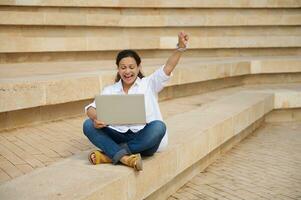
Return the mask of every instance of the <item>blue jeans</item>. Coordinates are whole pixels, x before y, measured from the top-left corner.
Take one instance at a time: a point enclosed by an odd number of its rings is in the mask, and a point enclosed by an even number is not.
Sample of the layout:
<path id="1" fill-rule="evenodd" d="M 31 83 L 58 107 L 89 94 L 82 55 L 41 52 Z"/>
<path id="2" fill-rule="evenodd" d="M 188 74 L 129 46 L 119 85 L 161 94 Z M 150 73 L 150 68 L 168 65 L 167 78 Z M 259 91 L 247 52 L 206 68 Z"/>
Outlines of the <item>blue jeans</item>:
<path id="1" fill-rule="evenodd" d="M 140 153 L 143 156 L 152 156 L 157 150 L 163 137 L 164 137 L 166 130 L 166 126 L 163 121 L 156 120 L 149 123 L 141 130 L 134 134 L 130 129 L 126 133 L 122 133 L 108 127 L 106 127 L 99 129 L 95 128 L 91 119 L 87 119 L 83 125 L 83 132 L 94 145 L 102 150 L 107 156 L 111 158 L 114 164 L 117 164 L 121 158 L 125 155 Z"/>

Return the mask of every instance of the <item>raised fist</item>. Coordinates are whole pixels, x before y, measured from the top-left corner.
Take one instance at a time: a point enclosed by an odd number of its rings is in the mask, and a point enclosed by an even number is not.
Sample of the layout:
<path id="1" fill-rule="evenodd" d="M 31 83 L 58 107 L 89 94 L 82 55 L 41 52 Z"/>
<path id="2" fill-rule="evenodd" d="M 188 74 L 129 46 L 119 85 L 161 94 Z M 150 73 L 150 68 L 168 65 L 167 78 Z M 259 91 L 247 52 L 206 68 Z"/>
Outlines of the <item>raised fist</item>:
<path id="1" fill-rule="evenodd" d="M 189 37 L 187 33 L 186 35 L 186 33 L 181 31 L 180 33 L 179 31 L 178 38 L 178 46 L 181 48 L 186 48 L 187 46 Z"/>

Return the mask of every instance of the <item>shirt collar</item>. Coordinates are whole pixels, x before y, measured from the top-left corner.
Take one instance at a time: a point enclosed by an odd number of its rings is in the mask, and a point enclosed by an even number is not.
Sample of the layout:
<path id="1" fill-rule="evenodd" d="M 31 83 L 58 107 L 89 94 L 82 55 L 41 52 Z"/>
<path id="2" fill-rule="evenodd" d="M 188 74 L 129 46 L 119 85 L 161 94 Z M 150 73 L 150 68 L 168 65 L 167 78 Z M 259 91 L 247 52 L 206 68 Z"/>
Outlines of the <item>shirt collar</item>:
<path id="1" fill-rule="evenodd" d="M 116 85 L 119 92 L 123 92 L 122 79 L 120 79 L 117 83 L 117 85 Z M 139 86 L 141 82 L 141 78 L 139 78 L 138 75 L 133 85 L 132 86 L 132 87 L 136 85 Z"/>

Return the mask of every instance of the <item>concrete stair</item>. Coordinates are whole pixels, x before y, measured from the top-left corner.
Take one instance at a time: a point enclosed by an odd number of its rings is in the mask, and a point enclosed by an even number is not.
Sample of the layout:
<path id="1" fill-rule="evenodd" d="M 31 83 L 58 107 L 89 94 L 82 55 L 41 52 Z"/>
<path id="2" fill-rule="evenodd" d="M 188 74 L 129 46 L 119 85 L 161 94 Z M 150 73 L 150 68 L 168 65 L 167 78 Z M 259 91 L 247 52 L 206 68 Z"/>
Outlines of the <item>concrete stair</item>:
<path id="1" fill-rule="evenodd" d="M 113 59 L 117 51 L 130 48 L 140 50 L 143 57 L 154 58 L 166 57 L 175 46 L 177 33 L 183 29 L 190 34 L 190 48 L 186 54 L 190 57 L 197 56 L 206 57 L 210 56 L 219 57 L 245 55 L 249 56 L 278 55 L 300 55 L 300 46 L 301 42 L 300 35 L 300 3 L 296 1 L 234 1 L 192 1 L 184 3 L 180 1 L 157 1 L 153 2 L 123 1 L 101 1 L 95 0 L 87 2 L 79 1 L 18 1 L 2 0 L 0 4 L 0 63 L 64 61 L 69 60 L 96 60 Z"/>
<path id="2" fill-rule="evenodd" d="M 188 173 L 187 170 L 191 169 L 189 177 L 197 171 L 190 168 L 213 152 L 218 150 L 225 143 L 235 137 L 242 137 L 241 133 L 248 128 L 254 129 L 257 122 L 263 119 L 265 115 L 274 109 L 285 108 L 301 108 L 301 91 L 300 84 L 287 84 L 277 85 L 267 85 L 249 86 L 225 89 L 210 93 L 162 102 L 163 111 L 167 114 L 168 106 L 179 106 L 178 113 L 173 113 L 166 121 L 170 137 L 168 147 L 166 151 L 158 153 L 153 157 L 144 159 L 144 170 L 137 174 L 127 167 L 106 165 L 91 166 L 86 159 L 87 152 L 85 151 L 48 167 L 39 169 L 0 185 L 0 199 L 124 199 L 164 199 L 168 194 L 169 189 L 164 193 L 156 193 L 160 188 L 170 184 L 178 177 Z M 203 101 L 208 102 L 200 105 Z"/>

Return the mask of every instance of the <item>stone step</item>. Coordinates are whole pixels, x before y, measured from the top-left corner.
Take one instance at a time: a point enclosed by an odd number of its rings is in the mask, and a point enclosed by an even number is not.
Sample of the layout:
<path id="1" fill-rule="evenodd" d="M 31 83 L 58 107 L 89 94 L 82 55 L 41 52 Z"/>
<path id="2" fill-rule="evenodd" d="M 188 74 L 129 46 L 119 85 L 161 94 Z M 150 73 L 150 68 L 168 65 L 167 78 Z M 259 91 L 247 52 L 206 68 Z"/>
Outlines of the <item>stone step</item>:
<path id="1" fill-rule="evenodd" d="M 183 28 L 178 27 L 136 28 L 100 27 L 78 27 L 74 26 L 70 27 L 50 26 L 45 27 L 41 26 L 30 26 L 25 28 L 18 26 L 0 26 L 0 53 L 43 52 L 68 52 L 81 51 L 85 52 L 98 51 L 116 51 L 121 49 L 154 50 L 174 49 L 177 42 L 177 35 Z M 249 48 L 300 48 L 301 44 L 301 26 L 284 26 L 280 28 L 277 26 L 240 26 L 238 27 L 188 27 L 183 30 L 190 34 L 189 49 L 208 49 Z"/>
<path id="2" fill-rule="evenodd" d="M 21 1 L 5 0 L 1 0 L 0 5 L 19 6 L 25 6 L 58 7 L 115 7 L 119 8 L 124 7 L 143 8 L 147 7 L 156 8 L 175 8 L 179 7 L 184 8 L 215 8 L 219 7 L 224 8 L 247 8 L 251 7 L 258 8 L 300 8 L 301 4 L 299 1 L 293 0 L 274 0 L 264 1 L 238 0 L 234 1 L 230 0 L 219 1 L 205 0 L 200 1 L 196 0 L 184 2 L 180 0 L 169 1 L 169 0 L 146 1 L 132 0 L 122 0 L 108 1 L 100 0 L 82 1 L 74 0 L 62 1 L 58 0 L 38 1 L 33 0 Z"/>
<path id="3" fill-rule="evenodd" d="M 45 63 L 68 62 L 92 62 L 96 60 L 111 60 L 115 59 L 116 55 L 121 50 L 116 50 L 112 51 L 91 51 L 59 52 L 43 52 L 1 53 L 0 56 L 0 64 L 30 63 L 37 63 L 41 62 Z M 289 48 L 275 48 L 234 48 L 212 49 L 188 49 L 185 53 L 185 57 L 189 58 L 193 58 L 197 57 L 206 59 L 208 58 L 241 57 L 252 57 L 285 56 L 300 56 L 301 48 L 297 47 Z M 146 49 L 144 50 L 136 50 L 143 59 L 165 59 L 170 56 L 174 49 Z"/>
<path id="4" fill-rule="evenodd" d="M 4 112 L 34 107 L 59 104 L 89 99 L 93 98 L 101 89 L 105 85 L 112 84 L 116 73 L 114 61 L 79 62 L 41 63 L 11 64 L 0 64 L 0 81 L 1 89 L 0 94 L 2 101 L 0 107 L 0 112 Z M 252 58 L 222 58 L 218 59 L 184 58 L 177 67 L 171 80 L 167 86 L 174 86 L 211 80 L 245 75 L 271 73 L 297 73 L 301 72 L 301 59 L 298 57 L 254 57 Z M 165 63 L 166 59 L 149 60 L 143 60 L 143 70 L 146 76 Z M 16 101 L 11 101 L 12 97 Z"/>
<path id="5" fill-rule="evenodd" d="M 0 25 L 20 25 L 59 26 L 89 26 L 112 27 L 178 27 L 227 26 L 284 26 L 301 25 L 301 14 L 300 9 L 240 9 L 216 9 L 200 8 L 202 9 L 192 8 L 189 9 L 185 8 L 162 9 L 146 8 L 100 8 L 56 7 L 15 7 L 10 6 L 6 7 L 0 7 Z"/>
<path id="6" fill-rule="evenodd" d="M 0 168 L 4 170 L 4 171 L 15 179 L 16 174 L 22 175 L 22 170 L 24 165 L 29 165 L 36 169 L 42 166 L 36 164 L 38 161 L 42 162 L 43 167 L 55 162 L 59 159 L 65 158 L 75 153 L 75 150 L 82 151 L 92 147 L 82 133 L 82 123 L 86 116 L 80 116 L 82 117 L 70 118 L 64 118 L 60 120 L 49 123 L 39 123 L 39 125 L 28 125 L 22 128 L 6 130 L 0 132 L 1 145 L 13 152 L 18 157 L 22 160 L 23 165 L 17 165 L 21 163 L 21 161 L 17 163 L 15 158 L 0 149 L 0 154 L 5 156 L 4 160 L 8 161 L 0 163 Z M 191 111 L 195 108 L 205 105 L 224 96 L 230 95 L 235 92 L 242 90 L 242 88 L 232 88 L 230 89 L 225 89 L 220 91 L 207 93 L 206 95 L 199 95 L 167 100 L 159 102 L 159 103 L 164 120 L 171 117 L 182 113 Z M 15 164 L 15 166 L 9 169 L 6 168 L 4 164 L 8 162 Z M 7 117 L 12 119 L 12 123 L 16 124 L 17 123 L 16 117 Z M 0 175 L 0 182 L 4 182 L 6 179 Z M 30 114 L 26 114 L 26 118 L 31 118 Z M 15 149 L 25 149 L 25 151 L 18 151 Z M 80 109 L 83 110 L 83 105 Z"/>
<path id="7" fill-rule="evenodd" d="M 137 174 L 127 167 L 106 165 L 91 166 L 86 159 L 87 152 L 83 152 L 50 166 L 36 170 L 23 176 L 19 177 L 0 185 L 0 195 L 1 199 L 124 199 L 144 199 L 157 190 L 171 181 L 176 177 L 182 174 L 187 169 L 230 139 L 234 137 L 276 107 L 275 102 L 282 101 L 281 105 L 286 105 L 300 108 L 301 104 L 300 98 L 301 92 L 300 84 L 289 85 L 284 84 L 276 86 L 274 85 L 270 86 L 264 85 L 248 87 L 243 87 L 234 91 L 230 89 L 225 89 L 231 92 L 218 91 L 223 93 L 222 97 L 203 105 L 194 104 L 203 102 L 199 96 L 190 97 L 190 101 L 176 100 L 177 106 L 180 101 L 185 106 L 192 106 L 193 110 L 189 109 L 184 112 L 173 115 L 166 120 L 170 138 L 167 150 L 161 152 L 150 158 L 144 159 L 144 170 Z M 280 98 L 276 93 L 286 93 Z M 295 103 L 295 93 L 300 96 Z M 210 96 L 202 95 L 210 102 Z M 18 188 L 18 192 L 15 192 L 15 188 Z M 292 97 L 290 92 L 294 92 Z M 185 120 L 185 126 L 182 124 Z"/>

